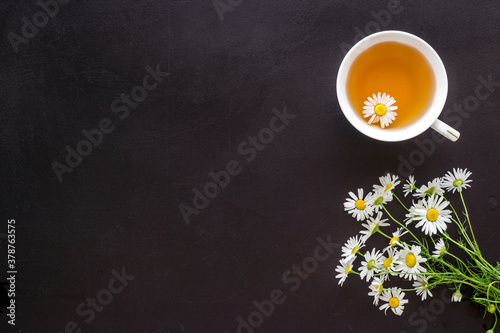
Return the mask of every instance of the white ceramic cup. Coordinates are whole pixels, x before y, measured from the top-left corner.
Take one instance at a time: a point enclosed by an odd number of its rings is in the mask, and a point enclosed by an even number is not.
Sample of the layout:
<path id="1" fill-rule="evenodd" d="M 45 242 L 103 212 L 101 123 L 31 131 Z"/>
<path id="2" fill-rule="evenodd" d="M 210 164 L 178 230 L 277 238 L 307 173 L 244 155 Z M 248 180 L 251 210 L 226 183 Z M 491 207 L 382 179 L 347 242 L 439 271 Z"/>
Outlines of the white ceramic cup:
<path id="1" fill-rule="evenodd" d="M 456 141 L 459 137 L 460 133 L 445 123 L 437 119 L 443 109 L 447 97 L 448 87 L 448 83 L 446 71 L 440 58 L 433 48 L 423 40 L 416 36 L 402 31 L 382 31 L 368 36 L 357 43 L 351 48 L 344 58 L 340 66 L 337 78 L 336 86 L 337 96 L 341 109 L 348 120 L 357 130 L 370 137 L 382 141 L 393 142 L 406 140 L 417 136 L 426 130 L 430 127 L 452 141 Z M 362 118 L 359 111 L 354 111 L 348 99 L 346 89 L 346 84 L 349 71 L 355 59 L 365 50 L 376 44 L 389 41 L 405 44 L 419 50 L 421 54 L 425 57 L 431 68 L 435 79 L 435 90 L 433 99 L 425 111 L 420 117 L 410 124 L 403 127 L 387 128 L 382 129 L 380 126 L 369 125 L 366 118 Z"/>

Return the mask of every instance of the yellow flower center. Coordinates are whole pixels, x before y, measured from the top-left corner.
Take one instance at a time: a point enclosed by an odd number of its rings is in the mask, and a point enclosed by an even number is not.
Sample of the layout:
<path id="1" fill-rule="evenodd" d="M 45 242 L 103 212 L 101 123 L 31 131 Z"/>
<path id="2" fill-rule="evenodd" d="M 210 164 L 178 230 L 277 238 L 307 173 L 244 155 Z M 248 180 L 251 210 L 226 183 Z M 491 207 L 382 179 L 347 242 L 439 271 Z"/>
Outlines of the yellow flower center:
<path id="1" fill-rule="evenodd" d="M 405 262 L 408 267 L 413 268 L 416 264 L 417 263 L 415 255 L 411 253 L 408 253 L 405 258 Z"/>
<path id="2" fill-rule="evenodd" d="M 351 254 L 355 254 L 359 248 L 359 245 L 357 245 L 352 249 Z"/>
<path id="3" fill-rule="evenodd" d="M 453 183 L 452 185 L 455 187 L 460 188 L 460 187 L 463 183 L 462 179 L 456 179 Z"/>
<path id="4" fill-rule="evenodd" d="M 364 200 L 359 199 L 359 200 L 356 201 L 355 205 L 356 209 L 360 210 L 364 210 L 366 208 L 366 204 Z"/>
<path id="5" fill-rule="evenodd" d="M 387 258 L 383 261 L 383 265 L 386 270 L 389 269 L 390 266 L 392 262 L 392 258 Z"/>
<path id="6" fill-rule="evenodd" d="M 437 220 L 439 215 L 438 211 L 434 208 L 431 208 L 427 211 L 426 216 L 427 220 L 431 222 L 433 222 Z"/>
<path id="7" fill-rule="evenodd" d="M 422 281 L 422 285 L 423 289 L 427 289 L 428 282 L 426 281 Z"/>
<path id="8" fill-rule="evenodd" d="M 395 245 L 395 241 L 396 243 L 399 239 L 400 238 L 395 236 L 393 237 L 392 237 L 390 241 L 390 245 L 393 246 Z"/>
<path id="9" fill-rule="evenodd" d="M 383 285 L 381 284 L 379 285 L 377 285 L 376 288 L 378 294 L 380 295 L 382 293 L 383 289 Z"/>
<path id="10" fill-rule="evenodd" d="M 348 265 L 345 270 L 345 274 L 347 275 L 351 268 L 351 265 Z"/>
<path id="11" fill-rule="evenodd" d="M 387 110 L 384 104 L 378 104 L 374 107 L 374 111 L 378 116 L 382 116 L 386 114 Z"/>
<path id="12" fill-rule="evenodd" d="M 374 286 L 375 292 L 379 295 L 381 295 L 383 290 L 383 284 L 377 284 L 375 285 Z"/>
<path id="13" fill-rule="evenodd" d="M 389 299 L 389 303 L 390 307 L 395 308 L 399 306 L 399 302 L 398 298 L 394 297 L 392 297 Z"/>
<path id="14" fill-rule="evenodd" d="M 392 184 L 390 183 L 386 185 L 384 192 L 386 192 L 392 188 Z"/>

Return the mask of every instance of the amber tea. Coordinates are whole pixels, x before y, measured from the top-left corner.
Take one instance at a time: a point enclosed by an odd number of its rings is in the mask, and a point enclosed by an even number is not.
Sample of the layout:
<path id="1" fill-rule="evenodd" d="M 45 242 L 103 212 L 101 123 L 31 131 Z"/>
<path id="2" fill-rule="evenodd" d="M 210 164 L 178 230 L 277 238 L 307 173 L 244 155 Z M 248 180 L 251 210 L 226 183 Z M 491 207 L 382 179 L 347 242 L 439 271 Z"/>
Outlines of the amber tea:
<path id="1" fill-rule="evenodd" d="M 416 48 L 397 42 L 382 42 L 371 47 L 362 52 L 353 62 L 347 76 L 346 88 L 347 96 L 352 108 L 357 111 L 360 117 L 368 121 L 363 112 L 363 107 L 367 105 L 365 101 L 374 94 L 383 93 L 390 95 L 395 101 L 393 105 L 397 107 L 397 115 L 388 128 L 401 127 L 409 125 L 423 115 L 433 100 L 435 89 L 435 78 L 430 65 L 425 58 Z M 372 113 L 379 114 L 377 108 L 372 108 Z M 386 111 L 383 107 L 382 113 Z"/>
<path id="2" fill-rule="evenodd" d="M 341 109 L 349 123 L 362 133 L 371 138 L 386 142 L 404 141 L 417 136 L 430 128 L 452 141 L 457 141 L 461 134 L 438 118 L 445 106 L 448 89 L 448 81 L 445 67 L 436 51 L 426 42 L 419 37 L 403 31 L 387 30 L 372 34 L 357 42 L 349 51 L 341 62 L 336 81 L 337 98 Z"/>

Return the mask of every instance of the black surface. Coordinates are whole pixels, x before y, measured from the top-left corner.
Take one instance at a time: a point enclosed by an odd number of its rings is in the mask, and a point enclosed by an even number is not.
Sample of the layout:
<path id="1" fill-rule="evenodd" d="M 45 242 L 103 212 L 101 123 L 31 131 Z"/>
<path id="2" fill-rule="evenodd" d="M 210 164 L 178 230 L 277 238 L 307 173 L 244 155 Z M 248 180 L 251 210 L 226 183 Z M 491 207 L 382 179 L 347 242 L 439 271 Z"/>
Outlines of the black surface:
<path id="1" fill-rule="evenodd" d="M 257 309 L 253 302 L 269 299 L 273 290 L 282 290 L 281 302 L 254 332 L 484 332 L 494 321 L 471 303 L 421 302 L 413 293 L 402 317 L 383 313 L 371 304 L 366 283 L 352 276 L 340 289 L 334 273 L 341 251 L 337 248 L 300 282 L 283 280 L 283 274 L 313 254 L 319 238 L 342 244 L 361 227 L 342 210 L 347 193 L 361 187 L 368 191 L 386 171 L 401 174 L 401 159 L 407 159 L 426 142 L 429 153 L 413 171 L 418 180 L 430 180 L 455 167 L 466 167 L 473 172 L 473 186 L 465 194 L 485 258 L 498 260 L 499 134 L 500 87 L 465 118 L 452 109 L 474 94 L 480 76 L 500 82 L 500 4 L 496 1 L 401 1 L 402 10 L 379 26 L 372 13 L 387 9 L 389 1 L 235 1 L 220 19 L 212 1 L 69 1 L 16 52 L 8 39 L 9 33 L 22 34 L 23 17 L 30 19 L 42 8 L 34 1 L 1 1 L 0 90 L 2 116 L 0 128 L 2 184 L 2 234 L 7 232 L 7 219 L 16 219 L 16 327 L 9 326 L 2 315 L 1 332 L 63 332 L 74 323 L 84 332 L 237 332 L 238 317 L 246 318 Z M 458 142 L 429 143 L 434 136 L 429 129 L 416 139 L 398 143 L 379 143 L 356 132 L 341 113 L 335 94 L 336 73 L 343 57 L 342 42 L 352 45 L 359 31 L 375 28 L 408 31 L 426 40 L 441 56 L 449 77 L 448 120 L 463 135 Z M 108 117 L 116 128 L 76 167 L 59 182 L 51 165 L 55 161 L 64 163 L 67 144 L 74 149 L 84 137 L 81 130 L 91 131 Z M 190 216 L 188 225 L 180 213 L 179 204 L 193 205 L 193 189 L 201 189 L 233 159 L 242 168 L 197 215 Z M 110 107 L 115 99 L 142 84 L 148 66 L 169 73 L 124 120 L 125 111 L 114 113 Z M 93 320 L 76 312 L 79 305 L 108 287 L 114 269 L 135 276 Z M 259 152 L 240 154 L 238 146 L 270 124 L 276 111 L 285 109 L 296 117 Z M 7 265 L 6 238 L 1 238 L 2 268 Z M 431 307 L 438 313 L 424 320 L 418 309 Z M 0 281 L 6 280 L 6 269 L 0 269 Z"/>

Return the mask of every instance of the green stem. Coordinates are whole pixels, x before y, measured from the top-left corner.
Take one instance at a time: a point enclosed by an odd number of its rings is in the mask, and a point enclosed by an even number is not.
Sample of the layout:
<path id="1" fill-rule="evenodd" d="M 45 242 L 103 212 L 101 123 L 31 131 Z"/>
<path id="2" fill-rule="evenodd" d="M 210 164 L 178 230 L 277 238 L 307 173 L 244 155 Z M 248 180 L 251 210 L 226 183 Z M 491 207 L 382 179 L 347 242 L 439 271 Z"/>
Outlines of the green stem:
<path id="1" fill-rule="evenodd" d="M 444 198 L 449 204 L 450 207 L 454 213 L 456 217 L 456 220 L 452 218 L 451 219 L 457 226 L 459 229 L 461 233 L 471 248 L 472 249 L 474 249 L 474 246 L 467 233 L 465 229 L 462 224 L 461 225 L 460 219 L 456 211 L 452 205 L 451 202 Z"/>
<path id="2" fill-rule="evenodd" d="M 459 191 L 463 205 L 465 210 L 465 214 L 468 222 L 470 231 L 473 238 L 474 244 L 470 239 L 466 231 L 461 224 L 457 214 L 454 208 L 450 202 L 449 204 L 457 218 L 457 220 L 451 219 L 459 228 L 462 234 L 472 250 L 469 249 L 456 242 L 448 236 L 446 237 L 464 250 L 476 261 L 475 256 L 480 260 L 482 264 L 481 266 L 485 267 L 490 273 L 497 274 L 498 271 L 488 262 L 482 257 L 479 247 L 475 239 L 467 209 L 461 189 Z M 445 200 L 449 201 L 445 197 Z"/>
<path id="3" fill-rule="evenodd" d="M 391 190 L 391 191 L 393 194 L 393 195 L 401 205 L 406 211 L 410 211 L 409 210 L 402 202 L 394 192 L 394 191 Z"/>
<path id="4" fill-rule="evenodd" d="M 383 235 L 384 236 L 389 239 L 391 239 L 393 238 L 387 235 L 381 231 L 379 230 L 381 229 L 377 228 L 377 232 Z"/>
<path id="5" fill-rule="evenodd" d="M 481 300 L 486 302 L 495 303 L 500 303 L 500 299 L 499 301 L 492 300 L 485 298 L 475 297 L 474 300 Z"/>
<path id="6" fill-rule="evenodd" d="M 470 231 L 471 234 L 476 248 L 475 248 L 478 254 L 481 255 L 478 244 L 477 244 L 474 233 L 472 227 L 468 212 L 463 196 L 461 189 L 460 187 L 459 190 L 460 195 L 465 211 L 466 218 L 468 222 Z"/>
<path id="7" fill-rule="evenodd" d="M 384 205 L 381 205 L 384 210 L 392 220 L 402 227 L 412 235 L 412 236 L 421 247 L 423 247 L 423 245 L 419 239 L 404 225 L 400 222 L 395 219 L 388 211 L 385 207 Z"/>
<path id="8" fill-rule="evenodd" d="M 462 264 L 467 270 L 471 276 L 476 277 L 478 277 L 470 271 L 468 265 L 465 264 L 462 260 L 451 253 L 447 251 L 446 253 L 448 254 L 454 258 Z"/>
<path id="9" fill-rule="evenodd" d="M 494 289 L 493 284 L 498 283 L 500 283 L 500 281 L 494 281 L 492 282 L 488 285 L 486 296 L 488 300 L 489 298 L 489 294 L 490 290 L 493 286 Z"/>
<path id="10" fill-rule="evenodd" d="M 446 281 L 456 283 L 465 283 L 472 286 L 475 289 L 479 289 L 484 290 L 484 287 L 478 287 L 482 284 L 477 276 L 469 276 L 459 269 L 454 266 L 450 263 L 440 258 L 431 257 L 435 260 L 439 262 L 443 265 L 447 266 L 455 273 L 448 279 L 442 279 L 442 281 Z M 433 275 L 437 273 L 432 272 L 428 272 L 428 275 Z M 470 281 L 472 282 L 466 282 L 466 280 Z M 451 255 L 448 251 L 447 253 Z M 460 280 L 457 279 L 460 278 Z"/>
<path id="11" fill-rule="evenodd" d="M 452 238 L 445 232 L 441 233 L 444 235 L 446 239 L 452 242 L 468 253 L 471 258 L 473 258 L 473 254 L 475 256 L 477 256 L 477 253 L 469 249 L 456 241 Z"/>
<path id="12" fill-rule="evenodd" d="M 383 290 L 393 290 L 408 291 L 416 291 L 420 289 L 418 288 L 408 289 L 392 288 L 383 288 Z"/>

